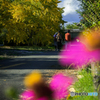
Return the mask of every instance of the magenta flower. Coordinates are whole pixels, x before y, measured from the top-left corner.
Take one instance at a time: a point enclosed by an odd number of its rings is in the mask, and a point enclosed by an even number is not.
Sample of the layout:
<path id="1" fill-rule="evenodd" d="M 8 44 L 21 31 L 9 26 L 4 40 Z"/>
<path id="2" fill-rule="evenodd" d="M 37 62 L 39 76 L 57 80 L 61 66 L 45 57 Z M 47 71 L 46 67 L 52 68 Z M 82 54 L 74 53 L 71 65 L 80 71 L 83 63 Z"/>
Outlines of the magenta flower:
<path id="1" fill-rule="evenodd" d="M 25 91 L 20 95 L 20 99 L 23 100 L 34 100 L 35 93 L 33 93 L 35 92 L 31 90 L 27 90 Z"/>
<path id="2" fill-rule="evenodd" d="M 60 99 L 64 98 L 69 94 L 68 91 L 68 87 L 73 83 L 73 79 L 71 77 L 65 76 L 61 73 L 53 76 L 51 81 L 50 84 L 50 88 L 54 91 L 53 95 L 54 99 Z"/>
<path id="3" fill-rule="evenodd" d="M 36 96 L 33 90 L 28 90 L 24 91 L 20 96 L 20 99 L 22 100 L 48 100 L 48 98 L 46 97 L 41 97 L 37 99 L 36 98 Z"/>
<path id="4" fill-rule="evenodd" d="M 77 66 L 82 67 L 82 65 L 86 65 L 93 61 L 100 61 L 100 49 L 89 51 L 91 50 L 88 50 L 84 44 L 80 42 L 78 42 L 74 40 L 71 44 L 66 47 L 68 48 L 63 49 L 63 50 L 60 54 L 60 59 L 59 60 L 60 64 L 62 64 L 64 66 L 71 64 L 74 64 L 75 68 L 77 68 Z"/>
<path id="5" fill-rule="evenodd" d="M 68 94 L 70 93 L 68 92 L 68 87 L 73 83 L 73 78 L 72 77 L 64 76 L 64 74 L 60 73 L 53 76 L 48 88 L 47 90 L 46 87 L 43 87 L 42 90 L 43 92 L 45 91 L 45 92 L 48 92 L 47 94 L 45 94 L 44 96 L 38 96 L 39 93 L 41 93 L 39 91 L 36 92 L 36 91 L 34 92 L 34 90 L 26 90 L 20 95 L 20 100 L 49 100 L 51 98 L 55 100 L 55 99 L 61 99 L 67 97 Z M 48 92 L 48 89 L 50 89 L 52 91 L 52 95 L 51 96 L 48 96 L 48 93 L 51 93 L 51 92 Z M 38 94 L 36 95 L 36 93 Z M 42 85 L 42 86 L 44 86 Z M 51 97 L 49 98 L 49 97 Z M 39 89 L 39 88 L 38 88 Z"/>

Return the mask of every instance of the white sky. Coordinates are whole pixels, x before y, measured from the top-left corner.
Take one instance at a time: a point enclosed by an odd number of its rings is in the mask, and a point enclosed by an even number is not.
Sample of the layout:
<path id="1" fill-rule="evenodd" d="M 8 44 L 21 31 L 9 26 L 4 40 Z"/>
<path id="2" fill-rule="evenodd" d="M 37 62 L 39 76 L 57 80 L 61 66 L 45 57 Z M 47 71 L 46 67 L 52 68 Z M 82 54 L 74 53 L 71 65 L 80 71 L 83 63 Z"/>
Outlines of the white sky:
<path id="1" fill-rule="evenodd" d="M 78 4 L 79 6 L 79 1 L 75 0 L 61 0 L 62 2 L 58 4 L 58 7 L 65 7 L 63 15 L 64 16 L 68 15 L 66 14 L 71 14 L 75 12 L 76 12 L 77 9 L 79 9 Z"/>
<path id="2" fill-rule="evenodd" d="M 68 23 L 67 24 L 75 22 L 79 22 L 80 18 L 79 20 L 79 16 L 76 12 L 77 9 L 79 9 L 79 6 L 77 6 L 81 3 L 79 1 L 75 0 L 60 0 L 58 1 L 63 1 L 57 5 L 59 6 L 57 7 L 65 7 L 64 12 L 62 15 L 63 15 L 63 20 L 68 21 Z"/>

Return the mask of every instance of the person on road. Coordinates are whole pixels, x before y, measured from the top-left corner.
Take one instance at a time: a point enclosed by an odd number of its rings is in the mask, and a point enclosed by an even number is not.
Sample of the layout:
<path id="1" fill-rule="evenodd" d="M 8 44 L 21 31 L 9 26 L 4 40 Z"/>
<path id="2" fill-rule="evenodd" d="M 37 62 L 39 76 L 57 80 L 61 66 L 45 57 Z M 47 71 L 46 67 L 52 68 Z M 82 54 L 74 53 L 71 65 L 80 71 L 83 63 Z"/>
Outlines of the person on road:
<path id="1" fill-rule="evenodd" d="M 59 31 L 56 38 L 57 38 L 57 46 L 59 52 L 60 50 L 62 45 L 61 40 L 62 42 L 62 37 L 60 33 Z"/>
<path id="2" fill-rule="evenodd" d="M 57 32 L 52 36 L 54 37 L 54 41 L 55 51 L 57 50 L 57 37 L 56 39 L 58 32 Z"/>
<path id="3" fill-rule="evenodd" d="M 65 48 L 67 48 L 67 46 L 71 41 L 71 37 L 70 30 L 68 30 L 68 31 L 65 35 Z"/>

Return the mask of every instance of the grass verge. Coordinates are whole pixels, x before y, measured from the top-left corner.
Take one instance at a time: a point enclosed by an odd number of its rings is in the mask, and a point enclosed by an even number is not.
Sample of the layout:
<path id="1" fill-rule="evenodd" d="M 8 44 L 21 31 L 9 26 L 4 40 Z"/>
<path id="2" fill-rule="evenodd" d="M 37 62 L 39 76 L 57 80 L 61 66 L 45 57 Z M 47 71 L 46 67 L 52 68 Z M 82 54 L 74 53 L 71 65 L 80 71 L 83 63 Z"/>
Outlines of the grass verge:
<path id="1" fill-rule="evenodd" d="M 50 50 L 54 49 L 54 46 L 39 46 L 33 45 L 35 46 L 2 46 L 1 48 L 13 49 L 24 50 Z"/>
<path id="2" fill-rule="evenodd" d="M 0 57 L 0 60 L 8 59 L 4 57 Z"/>
<path id="3" fill-rule="evenodd" d="M 93 82 L 93 78 L 91 72 L 90 71 L 86 72 L 88 71 L 84 69 L 81 71 L 77 73 L 82 76 L 84 76 L 78 80 L 74 85 L 75 92 L 80 93 L 85 93 L 88 92 L 86 93 L 91 92 L 96 92 L 94 88 Z M 67 99 L 70 100 L 98 100 L 98 96 L 76 96 L 74 97 L 72 98 L 74 99 Z"/>

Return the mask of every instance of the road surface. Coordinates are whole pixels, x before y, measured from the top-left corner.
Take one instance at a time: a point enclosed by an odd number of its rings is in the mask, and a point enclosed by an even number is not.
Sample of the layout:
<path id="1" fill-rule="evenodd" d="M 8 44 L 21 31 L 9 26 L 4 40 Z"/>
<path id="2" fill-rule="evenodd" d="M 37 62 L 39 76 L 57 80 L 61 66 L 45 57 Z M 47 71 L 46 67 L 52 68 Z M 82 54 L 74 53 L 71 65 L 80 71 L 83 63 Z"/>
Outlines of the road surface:
<path id="1" fill-rule="evenodd" d="M 10 100 L 12 99 L 8 99 L 4 94 L 5 94 L 5 91 L 8 87 L 13 86 L 17 88 L 19 92 L 19 95 L 25 88 L 23 84 L 23 80 L 25 76 L 26 75 L 32 71 L 34 70 L 38 70 L 42 72 L 41 73 L 48 79 L 51 78 L 52 75 L 56 72 L 60 70 L 65 70 L 59 65 L 58 60 L 58 52 L 52 51 L 45 51 L 47 52 L 42 52 L 38 54 L 39 53 L 30 55 L 26 54 L 28 55 L 19 56 L 15 56 L 14 58 L 3 60 L 0 61 L 0 100 Z"/>

